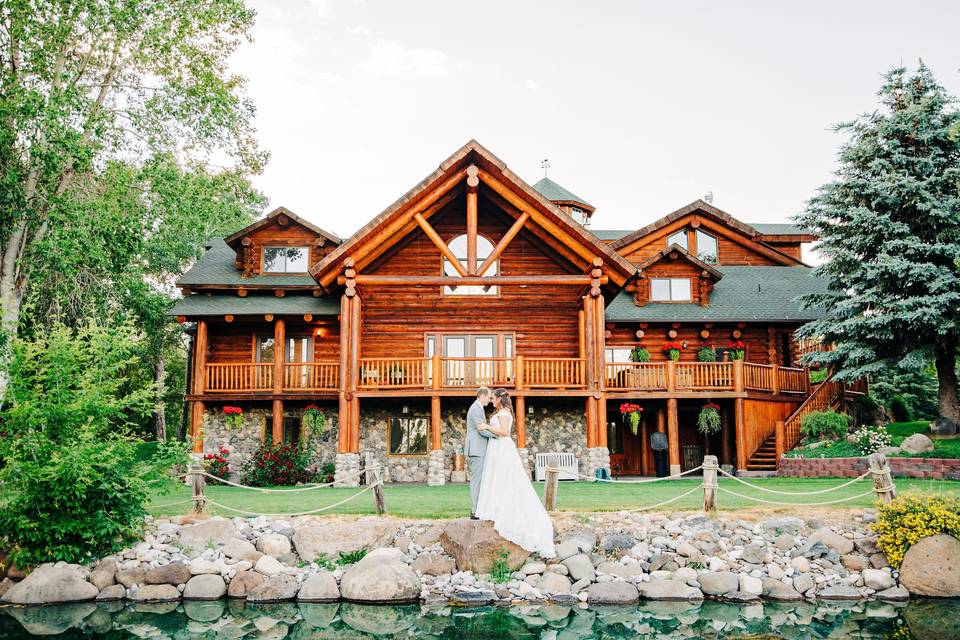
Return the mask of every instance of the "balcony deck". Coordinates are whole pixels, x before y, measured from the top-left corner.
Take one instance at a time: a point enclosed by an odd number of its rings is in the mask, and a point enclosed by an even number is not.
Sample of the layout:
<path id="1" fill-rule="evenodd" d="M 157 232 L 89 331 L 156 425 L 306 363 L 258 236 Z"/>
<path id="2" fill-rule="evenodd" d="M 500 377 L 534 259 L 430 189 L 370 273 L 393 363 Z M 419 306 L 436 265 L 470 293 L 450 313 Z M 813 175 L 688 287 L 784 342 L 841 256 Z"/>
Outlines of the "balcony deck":
<path id="1" fill-rule="evenodd" d="M 356 391 L 360 396 L 394 395 L 409 393 L 420 395 L 456 395 L 469 392 L 480 386 L 511 388 L 523 394 L 584 395 L 598 388 L 612 397 L 644 395 L 657 397 L 713 394 L 807 396 L 810 391 L 809 376 L 805 369 L 742 362 L 686 362 L 606 363 L 596 385 L 588 385 L 585 360 L 577 358 L 539 358 L 518 356 L 513 358 L 455 358 L 433 357 L 393 358 L 360 358 Z M 212 397 L 250 394 L 294 397 L 335 394 L 340 390 L 340 363 L 333 360 L 301 363 L 283 363 L 281 384 L 275 384 L 276 369 L 273 363 L 210 363 L 205 366 L 203 393 Z"/>

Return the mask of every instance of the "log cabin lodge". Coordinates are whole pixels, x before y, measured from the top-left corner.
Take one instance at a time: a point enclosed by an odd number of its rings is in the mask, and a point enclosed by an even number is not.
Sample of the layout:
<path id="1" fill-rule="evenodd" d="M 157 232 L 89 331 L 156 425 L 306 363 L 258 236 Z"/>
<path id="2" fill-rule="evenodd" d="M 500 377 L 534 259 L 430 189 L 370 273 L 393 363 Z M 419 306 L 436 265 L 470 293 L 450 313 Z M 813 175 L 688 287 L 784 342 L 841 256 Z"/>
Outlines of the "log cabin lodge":
<path id="1" fill-rule="evenodd" d="M 748 224 L 700 199 L 636 230 L 601 230 L 594 227 L 594 206 L 546 177 L 531 187 L 481 145 L 471 140 L 408 192 L 344 241 L 281 207 L 228 237 L 210 239 L 204 255 L 177 282 L 183 294 L 171 311 L 192 336 L 186 400 L 195 453 L 229 448 L 231 467 L 237 470 L 266 439 L 307 446 L 317 463 L 332 463 L 344 483 L 366 460 L 382 463 L 389 481 L 449 482 L 463 441 L 466 411 L 478 386 L 507 387 L 514 399 L 516 444 L 531 466 L 538 452 L 574 453 L 584 475 L 605 467 L 615 476 L 653 474 L 650 434 L 666 433 L 671 473 L 698 466 L 707 452 L 741 472 L 774 470 L 781 453 L 798 443 L 800 418 L 808 412 L 838 405 L 857 390 L 828 380 L 814 386 L 799 357 L 812 346 L 796 339 L 795 330 L 820 312 L 802 307 L 796 297 L 826 287 L 801 260 L 801 245 L 817 238 L 792 224 Z M 695 425 L 701 408 L 709 402 L 719 406 L 721 429 L 706 438 Z M 303 427 L 302 413 L 312 404 L 326 417 L 323 431 Z M 624 402 L 643 408 L 636 435 L 619 411 Z M 243 409 L 242 425 L 229 427 L 223 411 L 226 405 Z M 716 361 L 698 361 L 703 345 L 715 349 Z M 650 361 L 635 361 L 637 346 L 646 348 Z M 679 360 L 667 357 L 670 345 L 679 349 Z"/>

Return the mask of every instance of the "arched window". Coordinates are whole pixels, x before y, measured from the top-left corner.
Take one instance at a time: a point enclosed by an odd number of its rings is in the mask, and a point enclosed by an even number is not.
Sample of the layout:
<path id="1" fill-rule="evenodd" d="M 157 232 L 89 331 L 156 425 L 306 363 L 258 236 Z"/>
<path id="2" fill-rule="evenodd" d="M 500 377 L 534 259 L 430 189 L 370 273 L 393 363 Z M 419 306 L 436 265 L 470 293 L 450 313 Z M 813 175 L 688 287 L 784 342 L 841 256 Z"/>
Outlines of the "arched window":
<path id="1" fill-rule="evenodd" d="M 476 295 L 498 295 L 498 286 L 456 285 L 444 287 L 444 294 L 461 296 Z M 447 244 L 450 249 L 458 259 L 466 271 L 467 265 L 467 235 L 460 235 Z M 481 265 L 492 252 L 494 247 L 491 242 L 482 236 L 477 235 L 477 265 Z M 459 276 L 459 274 L 450 262 L 444 257 L 443 262 L 443 271 L 445 276 Z M 499 274 L 499 261 L 495 261 L 484 275 L 495 276 Z"/>

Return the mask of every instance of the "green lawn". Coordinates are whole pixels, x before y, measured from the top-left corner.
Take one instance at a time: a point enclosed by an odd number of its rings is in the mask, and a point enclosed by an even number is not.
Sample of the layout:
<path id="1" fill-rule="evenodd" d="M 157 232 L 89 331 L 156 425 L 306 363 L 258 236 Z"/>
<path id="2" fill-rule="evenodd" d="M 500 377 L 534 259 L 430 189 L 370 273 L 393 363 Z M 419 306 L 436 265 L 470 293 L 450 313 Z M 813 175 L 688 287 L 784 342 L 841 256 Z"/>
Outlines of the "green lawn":
<path id="1" fill-rule="evenodd" d="M 700 484 L 699 478 L 637 485 L 623 484 L 561 483 L 558 492 L 558 508 L 563 511 L 613 511 L 655 504 L 681 494 Z M 388 514 L 408 518 L 451 518 L 469 515 L 469 486 L 463 484 L 429 487 L 417 484 L 395 484 L 383 488 Z M 323 488 L 315 491 L 287 494 L 267 494 L 229 487 L 208 485 L 207 494 L 211 499 L 224 505 L 264 514 L 301 512 L 329 505 L 355 493 L 357 489 L 341 488 Z M 764 487 L 785 491 L 811 491 L 841 484 L 845 479 L 773 478 L 748 481 Z M 154 496 L 149 511 L 156 516 L 166 516 L 184 513 L 189 509 L 189 504 L 162 508 L 155 506 L 190 498 L 190 488 L 183 487 L 171 494 Z M 917 489 L 948 492 L 960 496 L 960 481 L 947 481 L 895 479 L 898 490 Z M 368 493 L 327 513 L 344 514 L 374 514 L 373 493 Z M 873 484 L 865 480 L 835 492 L 807 497 L 803 502 L 816 503 L 859 494 L 869 490 Z M 792 497 L 765 493 L 746 487 L 729 479 L 721 478 L 720 486 L 739 493 L 782 502 L 802 502 Z M 696 510 L 702 506 L 702 492 L 697 491 L 657 511 Z M 718 496 L 718 507 L 722 510 L 767 506 L 720 492 Z M 873 506 L 872 497 L 866 497 L 837 505 L 841 508 Z M 209 513 L 231 516 L 240 515 L 208 504 Z M 543 483 L 536 483 L 536 490 L 542 495 Z"/>
<path id="2" fill-rule="evenodd" d="M 798 448 L 786 453 L 787 457 L 824 458 L 847 457 L 862 457 L 859 449 L 853 444 L 842 439 L 833 443 L 812 449 Z M 901 453 L 892 455 L 899 457 L 941 458 L 960 458 L 960 438 L 934 438 L 934 451 L 918 454 Z M 887 432 L 891 435 L 891 446 L 899 446 L 906 437 L 918 433 L 929 434 L 929 420 L 894 423 L 886 425 Z"/>

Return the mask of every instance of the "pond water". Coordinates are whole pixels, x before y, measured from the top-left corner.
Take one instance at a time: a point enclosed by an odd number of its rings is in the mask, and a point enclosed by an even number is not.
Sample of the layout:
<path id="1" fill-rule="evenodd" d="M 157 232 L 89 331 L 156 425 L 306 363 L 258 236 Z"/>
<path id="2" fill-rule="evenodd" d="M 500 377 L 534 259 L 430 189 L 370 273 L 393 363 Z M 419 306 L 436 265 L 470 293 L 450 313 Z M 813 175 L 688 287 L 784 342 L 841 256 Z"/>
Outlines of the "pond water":
<path id="1" fill-rule="evenodd" d="M 242 601 L 194 602 L 146 605 L 100 604 L 86 603 L 61 606 L 24 608 L 0 607 L 0 636 L 3 640 L 47 636 L 66 638 L 234 639 L 247 638 L 272 639 L 445 638 L 464 640 L 484 638 L 536 638 L 563 640 L 590 638 L 781 638 L 796 639 L 819 638 L 960 639 L 960 601 L 915 600 L 902 606 L 877 602 L 853 603 L 810 603 L 735 605 L 708 601 L 700 604 L 673 602 L 647 602 L 638 606 L 585 608 L 551 605 L 531 605 L 507 607 L 457 608 L 414 605 L 404 606 L 377 606 L 346 603 L 247 605 Z"/>

